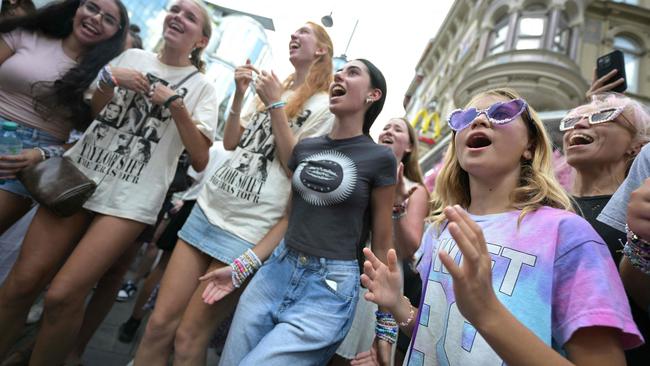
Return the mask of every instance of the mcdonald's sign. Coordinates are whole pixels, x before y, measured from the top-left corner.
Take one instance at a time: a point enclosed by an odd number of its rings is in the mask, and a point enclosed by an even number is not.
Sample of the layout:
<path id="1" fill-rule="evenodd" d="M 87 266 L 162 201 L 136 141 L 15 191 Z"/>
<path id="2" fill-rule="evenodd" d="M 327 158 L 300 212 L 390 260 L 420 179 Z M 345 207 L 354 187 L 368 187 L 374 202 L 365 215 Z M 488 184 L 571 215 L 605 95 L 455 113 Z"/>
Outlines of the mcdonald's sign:
<path id="1" fill-rule="evenodd" d="M 435 111 L 430 111 L 423 107 L 415 116 L 411 122 L 411 124 L 418 133 L 418 140 L 428 144 L 435 144 L 436 139 L 441 136 L 442 126 L 439 113 Z"/>

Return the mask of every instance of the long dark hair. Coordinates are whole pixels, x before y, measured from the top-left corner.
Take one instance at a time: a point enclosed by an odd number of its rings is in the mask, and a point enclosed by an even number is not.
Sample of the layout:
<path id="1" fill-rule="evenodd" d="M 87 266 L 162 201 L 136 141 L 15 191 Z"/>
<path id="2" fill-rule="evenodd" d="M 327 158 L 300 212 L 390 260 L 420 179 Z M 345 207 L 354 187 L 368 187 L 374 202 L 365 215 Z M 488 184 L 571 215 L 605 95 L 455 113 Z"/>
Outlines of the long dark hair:
<path id="1" fill-rule="evenodd" d="M 83 55 L 77 65 L 69 70 L 59 79 L 53 82 L 40 82 L 33 85 L 34 107 L 45 119 L 56 117 L 70 122 L 75 129 L 84 130 L 92 120 L 90 108 L 83 100 L 84 93 L 94 80 L 101 68 L 122 52 L 129 26 L 129 22 L 127 10 L 120 0 L 113 0 L 120 10 L 120 28 L 112 37 L 89 48 Z M 73 30 L 73 19 L 78 8 L 82 4 L 82 0 L 65 0 L 51 3 L 39 9 L 34 13 L 22 17 L 6 19 L 0 22 L 0 33 L 6 33 L 18 28 L 38 32 L 55 39 L 63 39 L 69 36 Z"/>
<path id="2" fill-rule="evenodd" d="M 381 96 L 378 100 L 374 101 L 364 115 L 363 133 L 368 135 L 372 125 L 383 108 L 386 97 L 387 89 L 386 81 L 381 71 L 371 62 L 365 59 L 356 59 L 365 64 L 368 70 L 370 78 L 371 86 L 373 88 L 379 89 L 381 92 Z"/>

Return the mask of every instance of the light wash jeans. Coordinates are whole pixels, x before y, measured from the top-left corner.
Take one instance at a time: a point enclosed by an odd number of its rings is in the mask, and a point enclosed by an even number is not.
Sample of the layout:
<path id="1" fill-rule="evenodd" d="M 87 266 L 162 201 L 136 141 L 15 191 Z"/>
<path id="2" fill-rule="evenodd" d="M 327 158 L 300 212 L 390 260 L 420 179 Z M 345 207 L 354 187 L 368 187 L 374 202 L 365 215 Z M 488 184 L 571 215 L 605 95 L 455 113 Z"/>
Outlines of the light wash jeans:
<path id="1" fill-rule="evenodd" d="M 359 268 L 357 260 L 335 260 L 310 256 L 288 248 L 282 242 L 253 278 L 240 299 L 220 361 L 221 366 L 245 365 L 272 366 L 325 365 L 335 352 L 350 328 L 359 293 Z"/>

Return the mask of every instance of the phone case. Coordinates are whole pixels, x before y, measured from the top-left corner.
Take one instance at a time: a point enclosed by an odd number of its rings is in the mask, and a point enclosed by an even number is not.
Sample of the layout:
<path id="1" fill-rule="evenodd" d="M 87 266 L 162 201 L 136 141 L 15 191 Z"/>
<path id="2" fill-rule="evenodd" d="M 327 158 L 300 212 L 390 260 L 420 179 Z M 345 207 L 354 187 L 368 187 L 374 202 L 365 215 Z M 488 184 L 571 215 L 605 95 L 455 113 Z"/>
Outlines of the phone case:
<path id="1" fill-rule="evenodd" d="M 627 88 L 624 57 L 623 52 L 616 50 L 612 52 L 602 56 L 597 59 L 597 78 L 600 78 L 616 68 L 617 73 L 607 81 L 608 83 L 616 81 L 620 78 L 624 78 L 624 82 L 611 90 L 620 93 L 624 92 Z"/>

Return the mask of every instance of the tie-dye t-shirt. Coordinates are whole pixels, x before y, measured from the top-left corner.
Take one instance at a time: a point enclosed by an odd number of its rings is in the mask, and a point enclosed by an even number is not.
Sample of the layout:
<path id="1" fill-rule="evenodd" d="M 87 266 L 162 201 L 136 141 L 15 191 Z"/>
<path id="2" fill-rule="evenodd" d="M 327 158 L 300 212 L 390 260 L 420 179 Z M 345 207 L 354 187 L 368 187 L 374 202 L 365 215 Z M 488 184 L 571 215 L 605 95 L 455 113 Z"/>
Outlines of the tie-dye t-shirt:
<path id="1" fill-rule="evenodd" d="M 643 341 L 631 317 L 629 305 L 615 267 L 605 243 L 584 219 L 567 211 L 544 207 L 526 215 L 517 228 L 520 211 L 472 217 L 482 228 L 493 263 L 493 288 L 498 298 L 513 315 L 549 346 L 560 349 L 577 329 L 593 326 L 606 326 L 622 330 L 621 342 L 625 349 L 638 346 Z M 423 280 L 423 292 L 418 321 L 405 363 L 410 366 L 429 365 L 500 365 L 505 364 L 476 330 L 460 313 L 455 300 L 451 275 L 445 269 L 436 253 L 445 249 L 459 264 L 461 253 L 446 227 L 438 236 L 436 227 L 432 226 L 424 234 L 420 250 L 424 252 L 418 268 Z"/>

